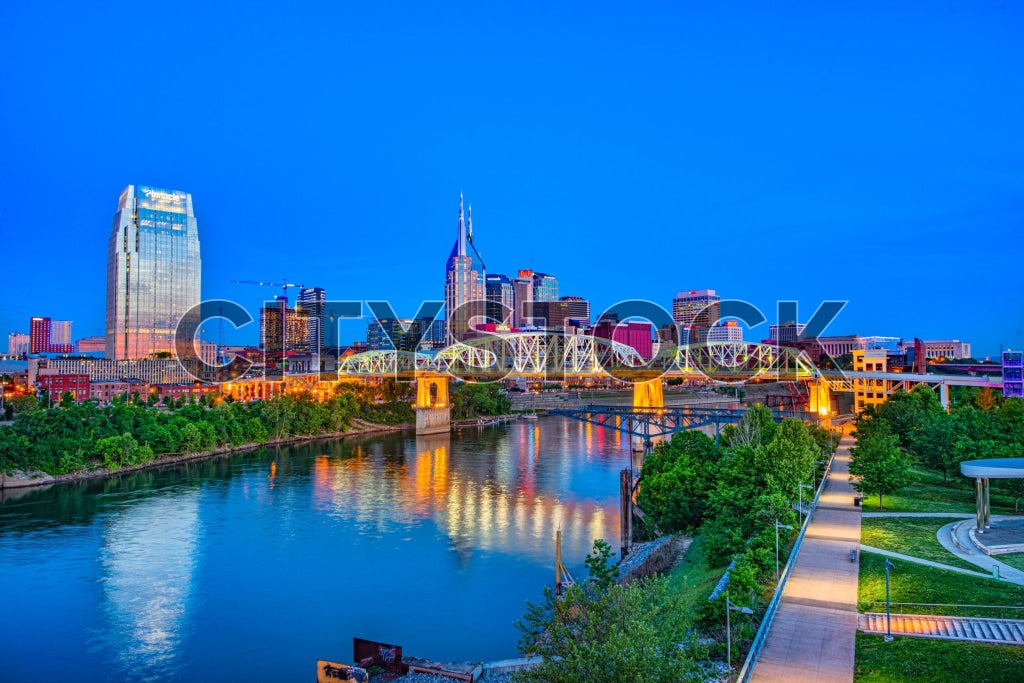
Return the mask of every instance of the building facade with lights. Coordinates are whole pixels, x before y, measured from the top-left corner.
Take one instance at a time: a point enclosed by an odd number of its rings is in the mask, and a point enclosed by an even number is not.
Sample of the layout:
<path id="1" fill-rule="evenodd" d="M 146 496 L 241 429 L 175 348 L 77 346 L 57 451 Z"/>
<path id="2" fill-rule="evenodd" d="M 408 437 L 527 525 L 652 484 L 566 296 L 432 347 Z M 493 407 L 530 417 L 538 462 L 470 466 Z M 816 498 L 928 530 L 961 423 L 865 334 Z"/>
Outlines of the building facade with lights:
<path id="1" fill-rule="evenodd" d="M 679 325 L 681 329 L 689 332 L 688 336 L 684 333 L 680 342 L 688 344 L 706 342 L 708 330 L 719 321 L 719 297 L 713 289 L 679 291 L 673 301 L 672 313 L 674 321 Z"/>
<path id="2" fill-rule="evenodd" d="M 446 263 L 445 294 L 445 308 L 447 324 L 447 344 L 453 344 L 468 337 L 470 332 L 470 324 L 474 318 L 486 315 L 486 268 L 482 258 L 473 243 L 472 226 L 472 206 L 469 207 L 468 214 L 464 214 L 463 205 L 463 197 L 460 192 L 457 238 Z"/>
<path id="3" fill-rule="evenodd" d="M 107 357 L 113 360 L 142 359 L 157 353 L 174 352 L 174 334 L 181 317 L 200 302 L 201 259 L 196 218 L 194 214 L 191 194 L 182 191 L 130 185 L 121 194 L 115 214 L 108 246 L 106 323 Z"/>

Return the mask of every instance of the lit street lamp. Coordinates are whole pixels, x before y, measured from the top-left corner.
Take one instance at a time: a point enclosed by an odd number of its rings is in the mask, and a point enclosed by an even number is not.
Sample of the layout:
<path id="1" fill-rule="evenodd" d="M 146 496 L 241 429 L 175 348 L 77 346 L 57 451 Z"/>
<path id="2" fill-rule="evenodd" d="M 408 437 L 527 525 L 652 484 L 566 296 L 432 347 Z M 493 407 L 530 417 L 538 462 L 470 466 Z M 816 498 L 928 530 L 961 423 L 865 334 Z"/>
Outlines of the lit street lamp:
<path id="1" fill-rule="evenodd" d="M 731 662 L 731 628 L 729 611 L 735 611 L 739 612 L 742 614 L 752 615 L 753 611 L 749 608 L 733 604 L 730 600 L 727 593 L 726 595 L 726 603 L 727 611 L 726 615 L 727 619 L 727 666 L 730 671 L 732 667 Z"/>
<path id="2" fill-rule="evenodd" d="M 779 529 L 784 529 L 793 530 L 793 526 L 781 524 L 776 518 L 775 523 L 776 556 L 776 582 L 778 585 L 779 577 Z"/>
<path id="3" fill-rule="evenodd" d="M 891 620 L 890 599 L 889 576 L 889 572 L 890 568 L 895 569 L 895 565 L 887 559 L 885 561 L 885 575 L 886 597 L 886 611 L 887 633 L 883 640 L 886 642 L 893 642 L 893 637 L 891 633 Z"/>
<path id="4" fill-rule="evenodd" d="M 809 484 L 798 482 L 798 505 L 800 520 L 800 526 L 803 527 L 803 515 L 802 494 L 802 490 L 805 488 L 813 490 L 813 487 Z"/>

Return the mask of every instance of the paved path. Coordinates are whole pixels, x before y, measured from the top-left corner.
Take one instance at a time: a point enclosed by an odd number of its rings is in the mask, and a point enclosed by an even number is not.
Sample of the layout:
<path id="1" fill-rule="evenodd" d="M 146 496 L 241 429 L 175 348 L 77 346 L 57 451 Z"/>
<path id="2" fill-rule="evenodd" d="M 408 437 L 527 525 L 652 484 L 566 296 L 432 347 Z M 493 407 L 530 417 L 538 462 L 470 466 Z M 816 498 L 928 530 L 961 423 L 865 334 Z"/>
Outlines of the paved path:
<path id="1" fill-rule="evenodd" d="M 993 566 L 998 566 L 1001 580 L 1024 586 L 1024 572 L 981 552 L 970 544 L 969 540 L 965 543 L 963 537 L 961 541 L 971 552 L 966 552 L 953 541 L 951 533 L 956 526 L 963 522 L 954 522 L 941 527 L 937 532 L 937 538 L 940 544 L 954 555 L 987 571 L 991 578 Z"/>
<path id="2" fill-rule="evenodd" d="M 849 551 L 860 547 L 860 508 L 853 505 L 855 493 L 848 476 L 849 448 L 854 442 L 851 437 L 844 437 L 837 452 L 832 469 L 791 574 L 785 586 L 777 613 L 750 679 L 759 682 L 775 681 L 816 683 L 853 681 L 855 637 L 858 623 L 857 605 L 858 561 L 850 562 Z"/>
<path id="3" fill-rule="evenodd" d="M 991 574 L 987 574 L 975 571 L 949 565 L 895 552 L 884 550 L 861 544 L 860 548 L 864 551 L 882 555 L 891 558 L 910 562 L 941 569 L 987 578 L 991 578 Z"/>
<path id="4" fill-rule="evenodd" d="M 923 518 L 928 517 L 941 518 L 972 519 L 976 516 L 974 513 L 927 512 L 864 512 L 861 517 L 868 518 L 878 518 L 900 517 Z"/>
<path id="5" fill-rule="evenodd" d="M 935 615 L 916 615 L 892 614 L 889 628 L 893 634 L 942 639 L 1008 644 L 1024 645 L 1024 620 L 958 617 Z M 859 629 L 864 632 L 885 634 L 887 630 L 886 613 L 866 613 L 859 616 Z"/>

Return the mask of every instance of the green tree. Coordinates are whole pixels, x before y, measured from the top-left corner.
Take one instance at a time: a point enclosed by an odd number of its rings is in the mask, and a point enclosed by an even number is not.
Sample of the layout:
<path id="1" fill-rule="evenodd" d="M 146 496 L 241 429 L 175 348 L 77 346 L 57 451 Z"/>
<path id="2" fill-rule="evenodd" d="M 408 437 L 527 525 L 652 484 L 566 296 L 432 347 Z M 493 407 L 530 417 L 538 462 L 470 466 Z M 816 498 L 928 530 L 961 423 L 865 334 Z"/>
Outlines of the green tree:
<path id="1" fill-rule="evenodd" d="M 614 560 L 614 554 L 610 545 L 602 539 L 596 539 L 593 544 L 593 548 L 585 560 L 585 564 L 588 570 L 589 577 L 597 588 L 602 591 L 610 589 L 617 581 L 619 577 L 618 567 Z"/>
<path id="2" fill-rule="evenodd" d="M 887 434 L 882 431 L 877 431 L 857 441 L 857 445 L 851 449 L 850 473 L 860 478 L 853 486 L 859 491 L 868 494 L 879 494 L 879 509 L 883 508 L 883 494 L 891 494 L 909 484 L 913 479 L 907 457 L 900 449 L 898 436 L 894 434 Z"/>
<path id="3" fill-rule="evenodd" d="M 561 598 L 556 598 L 551 588 L 546 588 L 544 601 L 538 604 L 528 603 L 526 614 L 516 625 L 521 634 L 519 649 L 524 656 L 539 656 L 543 659 L 537 667 L 519 673 L 515 679 L 522 681 L 542 681 L 546 683 L 611 682 L 619 683 L 704 680 L 705 675 L 698 663 L 707 652 L 687 630 L 687 613 L 682 603 L 683 593 L 669 590 L 664 578 L 636 581 L 627 586 L 616 585 L 605 591 L 590 590 L 577 586 L 571 586 Z"/>
<path id="4" fill-rule="evenodd" d="M 734 431 L 729 429 L 728 445 L 744 445 L 753 446 L 769 442 L 774 435 L 776 424 L 770 409 L 759 403 L 749 407 L 737 424 Z"/>
<path id="5" fill-rule="evenodd" d="M 638 505 L 662 531 L 671 532 L 693 529 L 699 526 L 703 520 L 709 495 L 716 483 L 719 455 L 711 438 L 695 429 L 676 433 L 668 443 L 659 443 L 645 461 L 641 474 L 638 498 Z"/>

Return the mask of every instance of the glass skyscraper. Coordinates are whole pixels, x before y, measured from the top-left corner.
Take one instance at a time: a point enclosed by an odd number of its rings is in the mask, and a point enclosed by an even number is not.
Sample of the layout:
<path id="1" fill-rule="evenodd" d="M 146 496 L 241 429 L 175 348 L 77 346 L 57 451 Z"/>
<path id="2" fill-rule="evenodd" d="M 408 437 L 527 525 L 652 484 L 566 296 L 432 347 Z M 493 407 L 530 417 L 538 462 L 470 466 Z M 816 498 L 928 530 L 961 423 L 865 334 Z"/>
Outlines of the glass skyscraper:
<path id="1" fill-rule="evenodd" d="M 193 210 L 191 194 L 180 191 L 130 185 L 121 193 L 109 241 L 107 271 L 106 358 L 117 360 L 144 358 L 154 353 L 173 352 L 175 330 L 181 317 L 201 300 L 200 291 L 201 264 L 197 225 Z"/>

